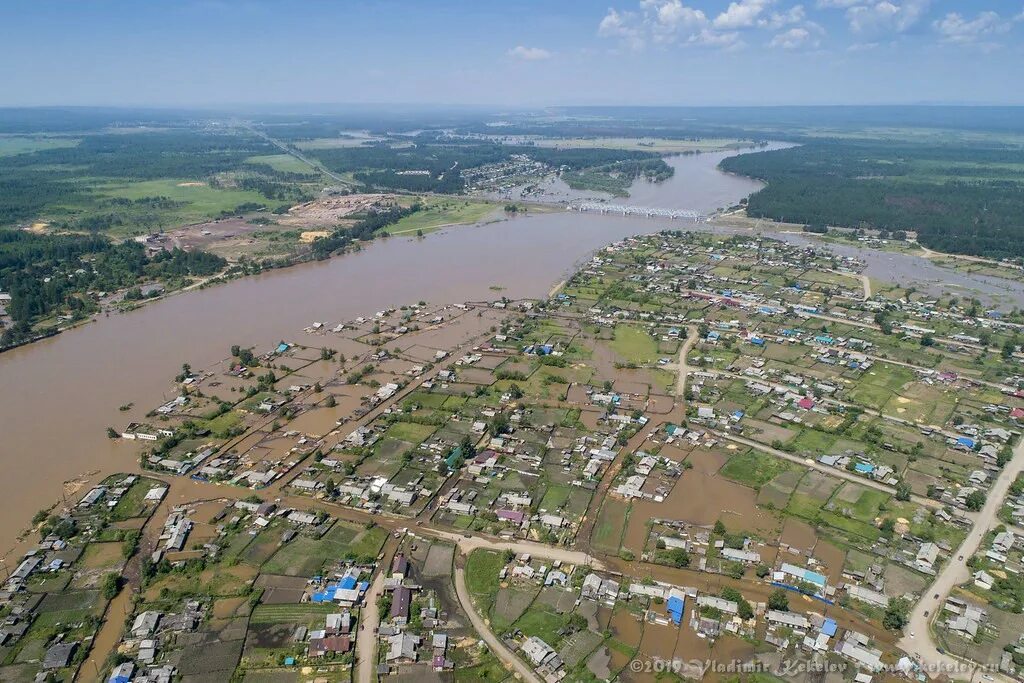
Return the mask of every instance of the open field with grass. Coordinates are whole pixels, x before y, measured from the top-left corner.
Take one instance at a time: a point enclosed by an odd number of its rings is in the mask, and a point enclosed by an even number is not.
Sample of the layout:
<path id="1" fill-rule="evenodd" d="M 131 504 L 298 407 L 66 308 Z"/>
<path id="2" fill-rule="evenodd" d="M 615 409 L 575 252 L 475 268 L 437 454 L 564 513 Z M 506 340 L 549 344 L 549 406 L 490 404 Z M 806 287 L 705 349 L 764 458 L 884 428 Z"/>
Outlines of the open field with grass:
<path id="1" fill-rule="evenodd" d="M 78 140 L 73 138 L 40 136 L 0 136 L 0 157 L 29 153 L 43 150 L 73 147 L 78 144 Z"/>
<path id="2" fill-rule="evenodd" d="M 396 235 L 415 235 L 419 230 L 425 234 L 448 226 L 473 224 L 501 214 L 501 208 L 497 204 L 476 200 L 466 200 L 455 198 L 425 198 L 423 202 L 423 209 L 384 229 L 386 233 Z"/>
<path id="3" fill-rule="evenodd" d="M 317 173 L 309 165 L 296 157 L 289 154 L 283 154 L 265 155 L 260 155 L 247 158 L 245 163 L 254 164 L 260 164 L 269 166 L 276 171 L 287 173 L 295 173 L 307 175 L 312 175 Z"/>

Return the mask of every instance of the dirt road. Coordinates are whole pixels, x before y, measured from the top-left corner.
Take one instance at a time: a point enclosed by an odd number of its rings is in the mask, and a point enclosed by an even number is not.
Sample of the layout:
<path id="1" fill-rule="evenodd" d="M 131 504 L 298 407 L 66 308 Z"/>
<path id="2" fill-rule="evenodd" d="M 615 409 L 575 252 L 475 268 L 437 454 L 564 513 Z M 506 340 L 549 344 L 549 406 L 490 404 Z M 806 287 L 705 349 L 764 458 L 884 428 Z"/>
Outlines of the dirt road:
<path id="1" fill-rule="evenodd" d="M 503 663 L 509 669 L 515 671 L 522 680 L 532 683 L 543 683 L 540 678 L 525 662 L 521 660 L 491 631 L 489 626 L 477 612 L 472 602 L 465 580 L 464 567 L 456 567 L 454 576 L 457 595 L 475 630 L 487 644 L 492 651 Z"/>
<path id="2" fill-rule="evenodd" d="M 380 622 L 380 615 L 377 600 L 383 590 L 386 568 L 382 567 L 365 595 L 365 606 L 360 610 L 359 631 L 356 639 L 357 677 L 358 683 L 372 683 L 375 679 L 375 667 L 374 650 L 377 639 L 375 632 Z"/>
<path id="3" fill-rule="evenodd" d="M 677 381 L 676 396 L 681 397 L 685 396 L 686 383 L 687 377 L 691 370 L 687 364 L 686 360 L 689 352 L 697 341 L 699 336 L 696 328 L 688 328 L 688 337 L 680 349 L 677 364 L 678 377 Z"/>
<path id="4" fill-rule="evenodd" d="M 988 492 L 986 502 L 968 535 L 914 607 L 905 633 L 909 634 L 898 643 L 899 647 L 913 656 L 917 656 L 927 666 L 957 667 L 963 664 L 949 654 L 940 653 L 930 630 L 930 623 L 940 612 L 945 599 L 954 587 L 969 580 L 971 574 L 966 562 L 979 550 L 980 544 L 991 527 L 999 522 L 997 515 L 1010 486 L 1020 472 L 1024 471 L 1024 439 L 1013 450 L 1013 457 L 1005 466 Z"/>

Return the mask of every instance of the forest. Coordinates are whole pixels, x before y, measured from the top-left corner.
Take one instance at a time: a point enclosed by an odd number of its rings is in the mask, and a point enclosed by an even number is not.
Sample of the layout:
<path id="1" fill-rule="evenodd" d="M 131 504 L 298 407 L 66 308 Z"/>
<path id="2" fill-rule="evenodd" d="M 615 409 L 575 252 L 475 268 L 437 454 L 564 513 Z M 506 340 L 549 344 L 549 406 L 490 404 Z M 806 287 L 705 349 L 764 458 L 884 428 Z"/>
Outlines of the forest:
<path id="1" fill-rule="evenodd" d="M 885 140 L 811 140 L 798 147 L 726 158 L 719 166 L 725 171 L 756 177 L 768 185 L 750 197 L 746 211 L 752 216 L 807 224 L 917 232 L 919 243 L 939 251 L 991 257 L 1024 257 L 1024 149 L 994 144 L 924 144 Z"/>
<path id="2" fill-rule="evenodd" d="M 0 230 L 0 289 L 11 294 L 12 299 L 7 308 L 14 324 L 6 328 L 0 341 L 0 346 L 6 347 L 33 336 L 33 324 L 56 315 L 82 315 L 96 310 L 94 292 L 114 292 L 147 281 L 179 282 L 188 277 L 210 275 L 220 271 L 226 264 L 223 258 L 200 251 L 185 252 L 177 249 L 148 257 L 142 245 L 133 241 L 115 242 L 101 235 L 59 234 L 36 234 L 24 231 Z"/>

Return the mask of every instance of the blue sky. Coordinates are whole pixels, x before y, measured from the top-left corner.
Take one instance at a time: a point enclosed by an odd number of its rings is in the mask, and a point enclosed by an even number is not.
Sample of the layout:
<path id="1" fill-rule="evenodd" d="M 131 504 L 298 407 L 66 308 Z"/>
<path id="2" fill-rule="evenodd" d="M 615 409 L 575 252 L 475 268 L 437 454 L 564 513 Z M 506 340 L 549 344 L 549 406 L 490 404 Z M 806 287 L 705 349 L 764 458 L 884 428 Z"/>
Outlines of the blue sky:
<path id="1" fill-rule="evenodd" d="M 680 105 L 954 103 L 1024 104 L 1024 0 L 411 0 L 351 1 L 228 0 L 25 2 L 0 1 L 0 105 L 70 104 L 179 106 L 276 103 L 430 103 L 526 106 L 569 104 Z"/>

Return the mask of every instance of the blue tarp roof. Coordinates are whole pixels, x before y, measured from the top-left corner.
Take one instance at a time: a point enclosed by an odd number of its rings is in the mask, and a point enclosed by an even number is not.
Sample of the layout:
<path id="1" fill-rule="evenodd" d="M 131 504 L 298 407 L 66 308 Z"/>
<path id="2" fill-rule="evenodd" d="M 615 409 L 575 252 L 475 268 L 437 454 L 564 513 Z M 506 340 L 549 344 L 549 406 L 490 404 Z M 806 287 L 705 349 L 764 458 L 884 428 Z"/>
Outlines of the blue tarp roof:
<path id="1" fill-rule="evenodd" d="M 341 582 L 340 587 L 347 590 L 352 589 L 356 587 L 357 583 L 356 577 L 352 576 L 345 576 Z"/>
<path id="2" fill-rule="evenodd" d="M 831 637 L 835 635 L 837 631 L 837 624 L 834 620 L 826 618 L 821 628 L 821 632 Z"/>
<path id="3" fill-rule="evenodd" d="M 675 596 L 670 596 L 667 602 L 667 610 L 674 623 L 678 624 L 681 622 L 684 609 L 684 600 Z"/>
<path id="4" fill-rule="evenodd" d="M 324 591 L 315 593 L 311 596 L 311 601 L 317 603 L 330 602 L 334 600 L 336 592 L 339 587 L 337 583 L 329 583 Z"/>
<path id="5" fill-rule="evenodd" d="M 973 439 L 966 437 L 960 437 L 957 439 L 957 443 L 966 447 L 973 449 L 975 445 L 975 443 Z"/>
<path id="6" fill-rule="evenodd" d="M 868 473 L 873 472 L 875 468 L 874 465 L 866 463 L 857 463 L 854 468 L 856 472 L 864 473 Z"/>
<path id="7" fill-rule="evenodd" d="M 282 343 L 278 345 L 277 349 L 276 349 L 278 353 L 283 353 L 283 352 L 288 350 L 289 346 L 289 345 L 285 343 Z"/>

